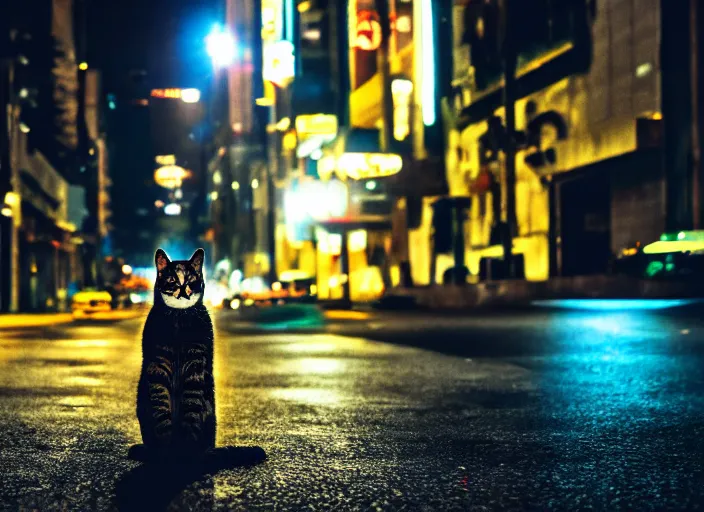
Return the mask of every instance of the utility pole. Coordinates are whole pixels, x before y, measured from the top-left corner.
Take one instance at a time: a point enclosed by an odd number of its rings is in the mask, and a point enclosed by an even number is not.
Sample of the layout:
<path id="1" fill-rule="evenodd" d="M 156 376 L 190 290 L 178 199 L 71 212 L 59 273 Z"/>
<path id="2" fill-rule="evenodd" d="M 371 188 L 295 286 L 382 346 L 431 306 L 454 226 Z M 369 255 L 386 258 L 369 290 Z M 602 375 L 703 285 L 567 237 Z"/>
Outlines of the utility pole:
<path id="1" fill-rule="evenodd" d="M 389 5 L 387 0 L 376 0 L 376 8 L 379 19 L 381 34 L 381 39 L 377 54 L 377 66 L 379 70 L 382 81 L 382 111 L 383 123 L 381 137 L 381 148 L 382 152 L 390 152 L 393 138 L 393 99 L 391 95 L 390 62 L 389 64 L 389 49 L 391 34 Z"/>
<path id="2" fill-rule="evenodd" d="M 266 176 L 267 210 L 267 246 L 269 262 L 269 279 L 270 283 L 275 283 L 278 279 L 276 268 L 276 238 L 275 234 L 276 226 L 275 183 L 279 167 L 279 134 L 278 130 L 271 130 L 271 127 L 275 126 L 277 122 L 277 113 L 276 106 L 279 100 L 280 94 L 276 93 L 273 105 L 270 106 L 268 137 L 268 164 L 265 168 Z"/>
<path id="3" fill-rule="evenodd" d="M 700 0 L 690 0 L 690 42 L 691 58 L 690 62 L 691 82 L 691 101 L 693 114 L 691 118 L 692 158 L 692 190 L 693 228 L 697 230 L 702 229 L 702 189 L 701 158 L 700 113 L 699 97 L 700 93 L 699 60 L 699 26 L 700 16 L 698 4 Z"/>
<path id="4" fill-rule="evenodd" d="M 505 161 L 506 205 L 506 230 L 503 241 L 504 262 L 508 277 L 513 278 L 517 275 L 513 260 L 512 245 L 514 234 L 517 233 L 515 197 L 516 179 L 515 104 L 515 78 L 517 63 L 517 52 L 512 27 L 511 0 L 504 0 L 503 18 L 504 24 L 503 42 L 504 78 L 503 100 L 505 112 L 505 139 L 504 143 Z"/>

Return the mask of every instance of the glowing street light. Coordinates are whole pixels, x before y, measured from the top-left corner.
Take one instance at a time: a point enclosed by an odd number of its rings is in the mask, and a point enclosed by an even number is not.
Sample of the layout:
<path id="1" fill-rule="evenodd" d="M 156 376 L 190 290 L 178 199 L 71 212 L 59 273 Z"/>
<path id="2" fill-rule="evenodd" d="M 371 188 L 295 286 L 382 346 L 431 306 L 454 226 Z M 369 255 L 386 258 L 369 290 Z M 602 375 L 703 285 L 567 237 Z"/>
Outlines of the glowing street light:
<path id="1" fill-rule="evenodd" d="M 181 89 L 181 100 L 185 103 L 198 103 L 200 99 L 201 95 L 200 90 L 193 88 L 187 89 Z"/>
<path id="2" fill-rule="evenodd" d="M 182 209 L 180 205 L 175 203 L 169 203 L 171 204 L 167 204 L 164 208 L 164 213 L 167 215 L 172 216 L 176 216 L 181 214 Z"/>
<path id="3" fill-rule="evenodd" d="M 131 275 L 133 271 L 132 267 L 130 265 L 126 264 L 122 266 L 122 270 L 123 274 L 127 275 Z"/>
<path id="4" fill-rule="evenodd" d="M 215 66 L 220 67 L 225 67 L 229 65 L 234 61 L 235 55 L 235 41 L 232 34 L 218 25 L 215 25 L 206 39 L 206 46 L 208 54 L 211 58 Z"/>

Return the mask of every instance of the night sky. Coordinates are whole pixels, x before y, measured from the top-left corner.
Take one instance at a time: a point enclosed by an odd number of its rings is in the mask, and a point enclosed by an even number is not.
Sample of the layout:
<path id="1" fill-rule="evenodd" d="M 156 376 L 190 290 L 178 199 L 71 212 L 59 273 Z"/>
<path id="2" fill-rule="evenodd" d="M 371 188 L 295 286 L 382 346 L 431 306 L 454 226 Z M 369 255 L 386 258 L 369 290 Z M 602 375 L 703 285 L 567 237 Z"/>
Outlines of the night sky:
<path id="1" fill-rule="evenodd" d="M 122 0 L 118 2 L 95 1 L 90 4 L 88 34 L 89 38 L 88 51 L 90 63 L 102 70 L 108 87 L 118 87 L 130 69 L 141 69 L 147 71 L 147 84 L 150 88 L 163 87 L 199 87 L 210 70 L 210 62 L 205 50 L 204 39 L 213 23 L 223 18 L 217 11 L 225 1 L 209 0 Z"/>
<path id="2" fill-rule="evenodd" d="M 112 224 L 116 227 L 112 236 L 118 255 L 140 264 L 147 264 L 152 257 L 154 233 L 159 231 L 158 216 L 152 213 L 145 216 L 144 211 L 154 212 L 154 199 L 166 200 L 167 191 L 153 184 L 154 158 L 157 152 L 180 154 L 184 156 L 178 163 L 199 172 L 198 146 L 187 135 L 198 128 L 188 124 L 188 115 L 177 123 L 179 112 L 164 113 L 163 105 L 151 109 L 133 104 L 132 100 L 149 98 L 150 89 L 173 87 L 194 87 L 205 90 L 210 80 L 211 62 L 205 51 L 205 38 L 214 23 L 223 20 L 224 0 L 124 0 L 112 2 L 90 1 L 87 28 L 87 54 L 90 67 L 101 71 L 104 94 L 115 95 L 116 110 L 106 110 L 105 122 L 110 158 Z M 172 106 L 178 109 L 186 106 L 177 100 Z"/>

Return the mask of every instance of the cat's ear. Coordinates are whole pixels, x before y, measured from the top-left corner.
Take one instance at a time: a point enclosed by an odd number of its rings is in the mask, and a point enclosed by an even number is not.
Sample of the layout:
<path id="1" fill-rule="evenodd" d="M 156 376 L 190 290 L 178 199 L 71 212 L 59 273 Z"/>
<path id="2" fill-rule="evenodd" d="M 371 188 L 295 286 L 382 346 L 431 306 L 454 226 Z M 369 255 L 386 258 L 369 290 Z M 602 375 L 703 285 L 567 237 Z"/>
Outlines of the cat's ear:
<path id="1" fill-rule="evenodd" d="M 163 249 L 159 248 L 156 252 L 155 257 L 155 262 L 158 272 L 160 272 L 171 262 Z"/>
<path id="2" fill-rule="evenodd" d="M 194 253 L 190 259 L 189 262 L 192 266 L 198 273 L 202 273 L 203 264 L 204 260 L 204 249 L 198 248 Z"/>

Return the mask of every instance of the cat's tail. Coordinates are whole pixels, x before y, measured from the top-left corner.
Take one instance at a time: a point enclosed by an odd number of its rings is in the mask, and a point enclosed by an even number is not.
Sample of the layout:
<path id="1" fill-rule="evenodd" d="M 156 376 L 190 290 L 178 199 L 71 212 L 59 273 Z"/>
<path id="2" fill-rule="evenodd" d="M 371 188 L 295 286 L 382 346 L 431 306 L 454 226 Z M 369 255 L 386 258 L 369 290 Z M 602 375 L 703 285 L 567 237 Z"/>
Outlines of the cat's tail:
<path id="1" fill-rule="evenodd" d="M 224 469 L 228 469 L 256 465 L 266 460 L 267 456 L 265 451 L 260 446 L 243 447 L 227 446 L 225 447 L 218 447 L 207 451 L 204 460 L 206 467 L 209 472 L 215 472 Z"/>
<path id="2" fill-rule="evenodd" d="M 229 446 L 210 449 L 204 453 L 192 454 L 176 451 L 169 454 L 164 453 L 158 454 L 147 449 L 145 445 L 139 444 L 131 447 L 128 452 L 128 457 L 133 460 L 148 463 L 175 465 L 185 464 L 193 468 L 199 468 L 208 473 L 216 472 L 223 469 L 250 466 L 263 462 L 267 457 L 266 452 L 259 446 L 243 447 Z"/>

